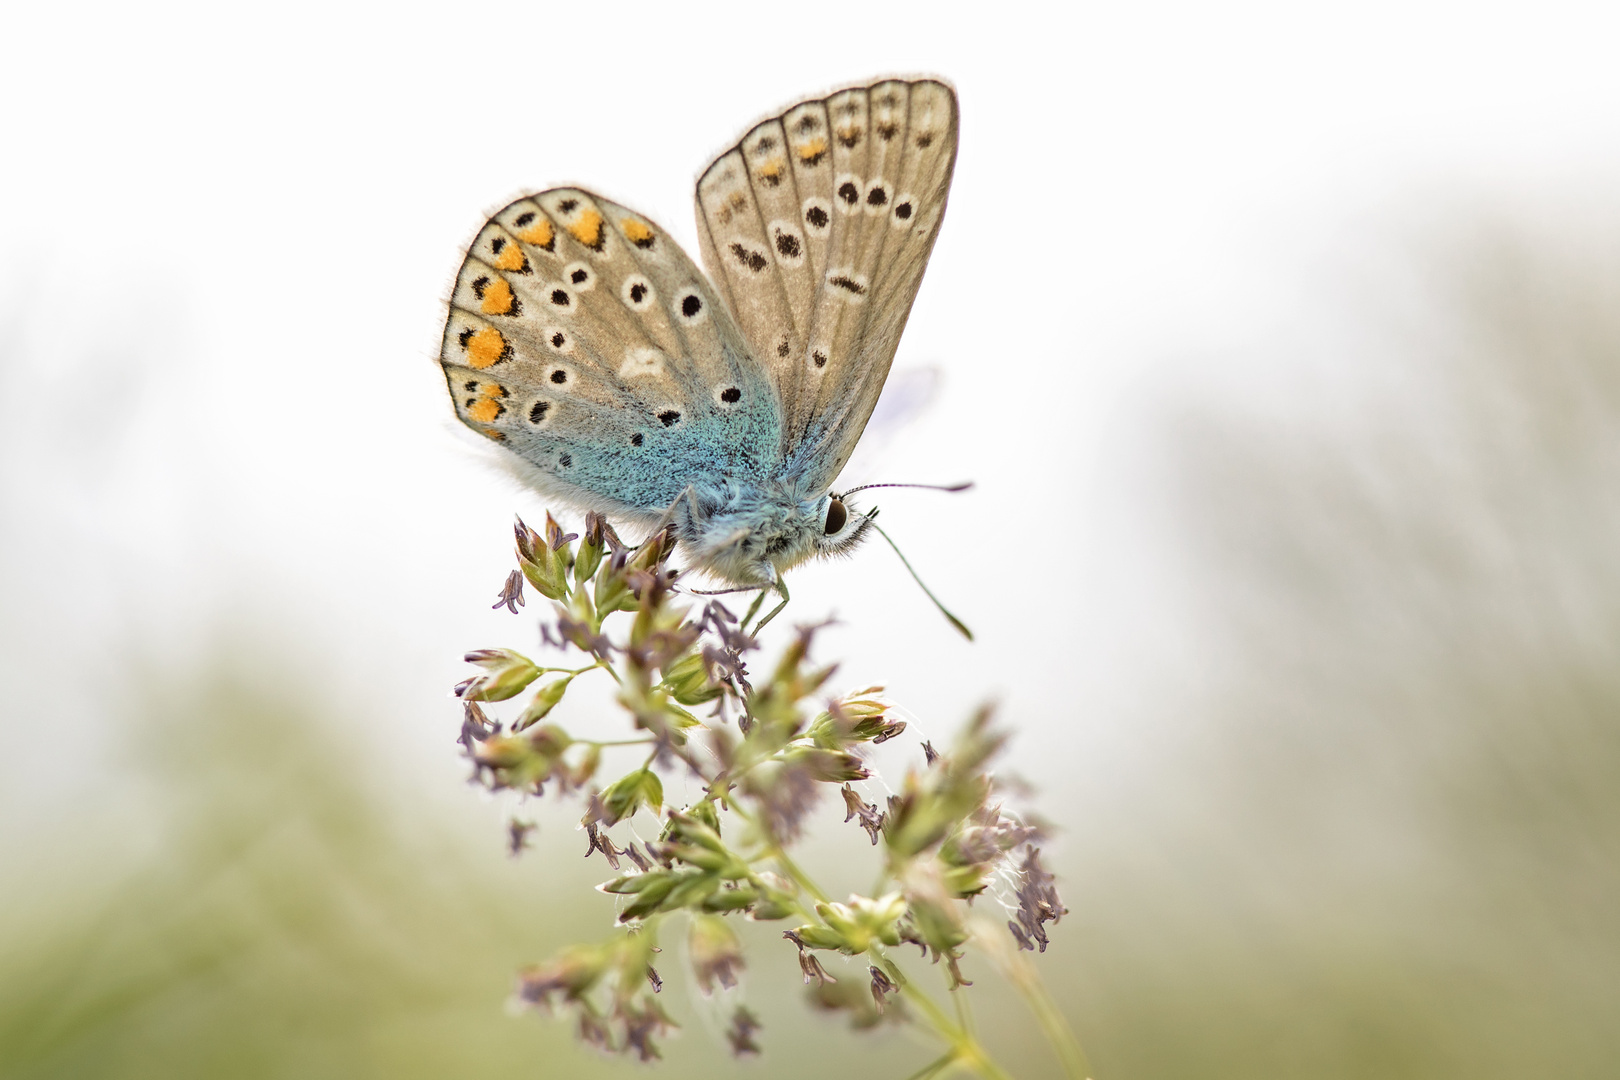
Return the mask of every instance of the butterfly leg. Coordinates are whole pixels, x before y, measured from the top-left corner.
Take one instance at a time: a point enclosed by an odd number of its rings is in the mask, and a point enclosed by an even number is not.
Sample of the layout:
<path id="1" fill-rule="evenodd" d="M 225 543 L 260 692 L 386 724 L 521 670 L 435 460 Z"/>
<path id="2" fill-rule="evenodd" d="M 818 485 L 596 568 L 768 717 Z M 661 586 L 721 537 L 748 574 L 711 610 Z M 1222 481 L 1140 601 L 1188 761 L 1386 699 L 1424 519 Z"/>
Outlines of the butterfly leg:
<path id="1" fill-rule="evenodd" d="M 755 627 L 752 633 L 757 634 L 786 607 L 791 598 L 785 583 L 785 579 L 773 570 L 772 575 L 773 580 L 771 585 L 782 598 L 781 602 L 766 615 Z M 766 591 L 762 590 L 755 604 L 756 608 L 766 595 Z"/>
<path id="2" fill-rule="evenodd" d="M 758 612 L 769 591 L 768 587 L 758 590 L 754 599 L 751 603 L 739 625 L 741 629 L 745 630 L 748 623 Z"/>

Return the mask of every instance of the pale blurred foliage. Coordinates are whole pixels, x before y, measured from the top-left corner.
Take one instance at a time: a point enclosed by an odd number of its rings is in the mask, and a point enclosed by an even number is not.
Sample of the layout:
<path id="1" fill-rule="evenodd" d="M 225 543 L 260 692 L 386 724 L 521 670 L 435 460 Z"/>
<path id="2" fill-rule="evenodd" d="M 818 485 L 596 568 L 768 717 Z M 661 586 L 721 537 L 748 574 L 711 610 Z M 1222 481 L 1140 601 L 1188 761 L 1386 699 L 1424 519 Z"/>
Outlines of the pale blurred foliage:
<path id="1" fill-rule="evenodd" d="M 1199 401 L 1170 415 L 1157 459 L 1167 535 L 1180 559 L 1159 572 L 1188 586 L 1184 617 L 1215 660 L 1142 695 L 1160 721 L 1112 818 L 1068 815 L 1060 793 L 1048 801 L 1067 832 L 1057 864 L 1072 911 L 1041 963 L 1103 1077 L 1597 1077 L 1620 1058 L 1620 470 L 1620 232 L 1494 221 L 1390 255 L 1387 294 L 1304 339 L 1257 344 L 1280 359 L 1324 347 L 1349 360 L 1334 392 L 1265 412 Z M 57 831 L 40 830 L 51 872 L 25 882 L 9 873 L 0 914 L 0 1075 L 19 1077 L 590 1075 L 627 1069 L 574 1049 L 565 1028 L 501 1011 L 513 967 L 607 928 L 598 866 L 577 860 L 563 814 L 543 818 L 543 851 L 510 863 L 493 852 L 499 839 L 439 825 L 419 792 L 382 791 L 363 723 L 334 720 L 324 686 L 245 630 L 183 667 L 132 668 L 103 706 L 116 720 L 108 793 Z M 685 1031 L 655 1075 L 900 1076 L 926 1058 L 902 1038 L 857 1036 L 798 1009 L 792 958 L 765 925 L 749 941 L 772 960 L 751 971 L 749 993 L 766 1018 L 764 1062 L 736 1067 L 666 970 Z M 1018 1075 L 1048 1075 L 1053 1065 L 1015 1004 L 977 971 L 990 995 L 980 1023 Z M 6 677 L 29 708 L 7 721 L 38 727 L 52 722 L 14 653 Z M 5 640 L 38 644 L 39 625 L 6 606 Z M 83 745 L 69 741 L 51 765 L 70 771 Z M 26 391 L 14 370 L 3 384 L 14 408 Z M 1029 633 L 1064 634 L 1060 620 Z"/>
<path id="2" fill-rule="evenodd" d="M 1185 575 L 1214 661 L 1180 698 L 1180 769 L 1161 763 L 1162 810 L 1141 815 L 1080 876 L 1107 883 L 1107 900 L 1090 899 L 1089 950 L 1072 970 L 1086 1003 L 1079 1013 L 1101 1073 L 1119 1076 L 1608 1076 L 1620 1061 L 1620 714 L 1620 232 L 1600 218 L 1483 218 L 1462 226 L 1451 209 L 1409 249 L 1389 254 L 1359 280 L 1350 321 L 1325 320 L 1256 347 L 1301 361 L 1328 354 L 1344 368 L 1324 393 L 1279 396 L 1277 409 L 1183 410 L 1172 419 L 1165 468 Z"/>

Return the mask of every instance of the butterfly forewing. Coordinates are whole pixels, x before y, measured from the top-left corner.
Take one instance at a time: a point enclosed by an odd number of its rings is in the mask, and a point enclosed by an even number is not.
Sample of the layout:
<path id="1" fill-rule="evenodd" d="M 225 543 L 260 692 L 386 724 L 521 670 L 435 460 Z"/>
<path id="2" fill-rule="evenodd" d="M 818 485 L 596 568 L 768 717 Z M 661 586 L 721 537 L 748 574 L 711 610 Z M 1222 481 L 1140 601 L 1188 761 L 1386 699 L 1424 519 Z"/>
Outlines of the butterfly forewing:
<path id="1" fill-rule="evenodd" d="M 894 82 L 879 84 L 868 91 L 867 156 L 859 202 L 847 216 L 851 241 L 847 265 L 832 264 L 825 275 L 812 333 L 811 368 L 817 367 L 816 339 L 824 343 L 828 359 L 809 411 L 814 419 L 794 457 L 806 462 L 813 484 L 830 484 L 848 459 L 878 399 L 918 289 L 944 213 L 958 141 L 955 95 L 943 84 L 927 81 L 908 84 Z M 846 191 L 834 191 L 838 203 L 848 205 Z M 835 120 L 835 146 L 843 143 Z"/>
<path id="2" fill-rule="evenodd" d="M 749 360 L 742 336 L 696 266 L 663 231 L 639 214 L 578 189 L 557 189 L 512 203 L 494 216 L 475 240 L 457 278 L 441 358 L 458 415 L 468 426 L 512 450 L 534 467 L 537 486 L 577 503 L 649 518 L 669 505 L 694 476 L 726 471 L 749 478 L 765 477 L 776 463 L 780 440 L 775 392 L 759 366 Z"/>
<path id="3" fill-rule="evenodd" d="M 938 81 L 889 81 L 800 104 L 757 126 L 734 149 L 713 162 L 698 183 L 697 206 L 705 260 L 729 299 L 753 352 L 769 369 L 783 401 L 784 460 L 811 491 L 830 484 L 852 451 L 881 390 L 941 221 L 958 139 L 954 92 Z"/>

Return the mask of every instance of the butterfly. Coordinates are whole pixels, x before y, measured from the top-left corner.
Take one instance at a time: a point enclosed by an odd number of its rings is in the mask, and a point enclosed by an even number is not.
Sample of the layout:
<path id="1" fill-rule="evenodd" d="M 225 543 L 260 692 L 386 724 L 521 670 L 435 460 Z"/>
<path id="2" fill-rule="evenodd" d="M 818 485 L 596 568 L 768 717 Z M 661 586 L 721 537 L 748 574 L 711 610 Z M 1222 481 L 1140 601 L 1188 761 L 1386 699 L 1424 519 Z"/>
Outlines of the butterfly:
<path id="1" fill-rule="evenodd" d="M 579 188 L 557 188 L 515 200 L 484 224 L 457 274 L 440 359 L 459 420 L 511 453 L 511 464 L 539 493 L 635 526 L 673 526 L 688 564 L 738 586 L 784 588 L 782 574 L 808 558 L 846 553 L 863 539 L 873 515 L 855 513 L 832 485 L 856 446 L 880 395 L 942 221 L 958 146 L 958 110 L 954 91 L 938 79 L 888 80 L 801 102 L 756 126 L 701 174 L 695 208 L 706 277 L 662 228 L 636 212 Z"/>

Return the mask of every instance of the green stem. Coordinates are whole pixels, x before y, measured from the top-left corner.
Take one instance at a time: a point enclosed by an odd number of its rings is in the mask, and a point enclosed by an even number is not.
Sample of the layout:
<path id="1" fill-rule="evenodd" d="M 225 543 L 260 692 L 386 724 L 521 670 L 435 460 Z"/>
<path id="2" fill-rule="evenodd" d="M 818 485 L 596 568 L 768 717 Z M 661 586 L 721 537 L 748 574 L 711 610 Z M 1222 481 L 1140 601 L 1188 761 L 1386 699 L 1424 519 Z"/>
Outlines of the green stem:
<path id="1" fill-rule="evenodd" d="M 968 994 L 961 992 L 961 988 L 952 988 L 948 987 L 949 996 L 954 1004 L 959 1025 L 965 1032 L 974 1033 L 974 1026 Z M 945 975 L 948 984 L 951 979 L 948 970 Z"/>
<path id="2" fill-rule="evenodd" d="M 952 1045 L 951 1058 L 990 1080 L 1011 1080 L 1011 1076 L 997 1064 L 973 1035 L 954 1024 L 937 1003 L 908 978 L 901 985 L 901 994 L 925 1014 L 938 1034 Z"/>
<path id="3" fill-rule="evenodd" d="M 924 1066 L 906 1080 L 929 1080 L 957 1061 L 956 1051 L 953 1049 L 934 1061 Z"/>
<path id="4" fill-rule="evenodd" d="M 786 852 L 773 834 L 761 825 L 757 818 L 727 793 L 724 797 L 727 805 L 743 822 L 755 828 L 765 840 L 765 849 L 763 854 L 775 860 L 785 873 L 818 901 L 824 903 L 830 902 L 830 898 Z M 814 912 L 806 910 L 807 917 L 815 918 Z"/>
<path id="5" fill-rule="evenodd" d="M 1091 1074 L 1089 1063 L 1075 1034 L 1049 992 L 1034 965 L 1021 957 L 1015 957 L 1005 972 L 1033 1012 L 1045 1036 L 1060 1058 L 1066 1075 L 1074 1080 L 1086 1080 Z"/>
<path id="6" fill-rule="evenodd" d="M 908 977 L 900 980 L 900 993 L 923 1013 L 938 1035 L 952 1047 L 945 1064 L 961 1063 L 989 1080 L 1011 1080 L 1010 1076 L 996 1063 L 971 1032 L 955 1024 L 939 1005 Z M 804 890 L 823 903 L 830 901 L 828 895 L 785 851 L 776 837 L 727 794 L 726 803 L 744 822 L 754 826 L 766 840 L 768 852 L 786 874 Z M 876 944 L 868 950 L 870 955 L 891 967 L 895 966 Z M 801 905 L 807 917 L 817 917 Z"/>

